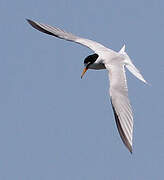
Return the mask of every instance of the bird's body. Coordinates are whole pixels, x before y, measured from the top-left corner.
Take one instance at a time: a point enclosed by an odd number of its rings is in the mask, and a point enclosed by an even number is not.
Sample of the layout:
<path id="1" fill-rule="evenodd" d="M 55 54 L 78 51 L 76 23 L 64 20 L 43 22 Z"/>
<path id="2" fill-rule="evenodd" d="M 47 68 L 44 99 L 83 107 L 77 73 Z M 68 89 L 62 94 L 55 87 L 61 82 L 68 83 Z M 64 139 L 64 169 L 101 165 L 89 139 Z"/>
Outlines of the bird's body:
<path id="1" fill-rule="evenodd" d="M 87 39 L 81 38 L 72 34 L 73 33 L 68 33 L 58 28 L 43 24 L 29 20 L 27 20 L 33 27 L 40 31 L 53 36 L 70 41 L 76 42 L 89 48 L 95 52 L 91 55 L 85 58 L 84 63 L 85 67 L 81 77 L 82 77 L 88 69 L 93 69 L 97 70 L 106 69 L 109 71 L 110 87 L 109 93 L 112 106 L 114 113 L 115 118 L 117 127 L 122 140 L 131 153 L 132 151 L 132 146 L 133 126 L 133 117 L 131 107 L 128 96 L 128 91 L 125 72 L 125 65 L 129 70 L 130 72 L 142 81 L 146 83 L 146 82 L 140 73 L 138 69 L 134 66 L 129 57 L 125 51 L 125 44 L 119 52 L 116 52 L 94 41 Z"/>

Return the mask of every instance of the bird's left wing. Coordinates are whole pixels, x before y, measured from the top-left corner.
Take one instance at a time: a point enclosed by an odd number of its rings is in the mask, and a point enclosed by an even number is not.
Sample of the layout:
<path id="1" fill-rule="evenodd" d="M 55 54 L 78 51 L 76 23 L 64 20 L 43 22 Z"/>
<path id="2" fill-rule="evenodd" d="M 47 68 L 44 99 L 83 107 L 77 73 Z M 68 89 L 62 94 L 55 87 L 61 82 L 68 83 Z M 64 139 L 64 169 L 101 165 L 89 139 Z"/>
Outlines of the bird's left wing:
<path id="1" fill-rule="evenodd" d="M 107 68 L 109 72 L 110 86 L 110 95 L 111 103 L 113 108 L 116 124 L 120 135 L 122 140 L 125 145 L 129 150 L 132 154 L 132 146 L 133 126 L 133 117 L 130 103 L 128 97 L 128 92 L 126 78 L 125 72 L 124 65 L 118 62 L 114 62 L 116 63 L 110 65 L 106 65 L 106 69 Z"/>
<path id="2" fill-rule="evenodd" d="M 103 50 L 107 50 L 113 52 L 113 51 L 107 48 L 99 43 L 96 42 L 88 39 L 83 38 L 76 36 L 71 33 L 65 32 L 64 30 L 54 27 L 52 27 L 52 26 L 40 23 L 27 19 L 28 23 L 33 27 L 38 30 L 42 32 L 56 37 L 70 41 L 72 41 L 78 43 L 87 47 L 96 52 L 96 51 Z"/>

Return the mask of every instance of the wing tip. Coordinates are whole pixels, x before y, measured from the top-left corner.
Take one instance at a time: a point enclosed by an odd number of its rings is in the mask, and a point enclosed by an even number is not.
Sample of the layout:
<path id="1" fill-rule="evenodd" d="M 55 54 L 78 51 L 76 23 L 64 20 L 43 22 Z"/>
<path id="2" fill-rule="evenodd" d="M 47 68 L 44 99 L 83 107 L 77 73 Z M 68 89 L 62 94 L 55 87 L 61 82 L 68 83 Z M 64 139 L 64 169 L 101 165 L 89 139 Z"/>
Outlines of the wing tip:
<path id="1" fill-rule="evenodd" d="M 53 36 L 58 37 L 58 36 L 54 34 L 48 29 L 46 29 L 48 28 L 44 26 L 46 25 L 30 20 L 31 19 L 26 19 L 27 21 L 31 26 L 39 31 Z"/>
<path id="2" fill-rule="evenodd" d="M 40 27 L 36 24 L 37 23 L 27 18 L 26 19 L 26 20 L 30 25 L 36 29 L 37 29 Z"/>
<path id="3" fill-rule="evenodd" d="M 128 149 L 131 154 L 133 153 L 132 146 L 131 145 L 126 147 L 128 148 Z"/>
<path id="4" fill-rule="evenodd" d="M 31 19 L 26 18 L 26 20 L 30 25 L 34 24 L 34 21 L 30 20 Z"/>
<path id="5" fill-rule="evenodd" d="M 120 123 L 119 118 L 114 107 L 112 103 L 112 99 L 111 98 L 111 102 L 114 114 L 116 122 L 117 128 L 119 132 L 121 138 L 124 144 L 127 148 L 132 155 L 133 150 L 132 149 L 132 145 L 128 140 L 122 128 Z"/>

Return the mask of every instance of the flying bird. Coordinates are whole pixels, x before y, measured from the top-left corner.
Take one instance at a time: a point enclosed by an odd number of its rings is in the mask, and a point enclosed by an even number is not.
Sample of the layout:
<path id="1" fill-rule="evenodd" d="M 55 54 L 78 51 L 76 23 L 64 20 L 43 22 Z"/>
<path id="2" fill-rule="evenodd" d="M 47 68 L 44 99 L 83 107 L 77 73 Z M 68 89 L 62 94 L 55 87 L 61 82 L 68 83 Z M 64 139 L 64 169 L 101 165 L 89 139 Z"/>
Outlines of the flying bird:
<path id="1" fill-rule="evenodd" d="M 129 101 L 128 94 L 127 82 L 125 72 L 125 67 L 135 76 L 139 79 L 145 83 L 147 83 L 137 68 L 133 64 L 130 58 L 125 51 L 125 44 L 119 52 L 110 49 L 97 42 L 87 39 L 76 36 L 61 29 L 48 25 L 40 23 L 27 19 L 28 23 L 33 27 L 38 30 L 42 32 L 53 36 L 80 44 L 87 47 L 91 49 L 95 53 L 85 58 L 84 63 L 84 69 L 82 73 L 81 78 L 82 78 L 88 69 L 94 69 L 96 70 L 107 69 L 108 71 L 110 83 L 110 87 L 109 91 L 111 103 L 113 110 L 116 123 L 120 136 L 123 142 L 130 152 L 132 153 L 132 149 L 133 127 L 133 116 L 131 106 Z"/>

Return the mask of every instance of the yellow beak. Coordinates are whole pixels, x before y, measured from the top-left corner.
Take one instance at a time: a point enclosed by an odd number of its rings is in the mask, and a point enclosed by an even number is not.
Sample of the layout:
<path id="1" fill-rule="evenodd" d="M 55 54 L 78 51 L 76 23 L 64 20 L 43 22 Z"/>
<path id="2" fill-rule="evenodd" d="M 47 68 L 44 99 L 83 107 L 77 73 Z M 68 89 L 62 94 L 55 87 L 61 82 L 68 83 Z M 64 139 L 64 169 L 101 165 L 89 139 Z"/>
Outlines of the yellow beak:
<path id="1" fill-rule="evenodd" d="M 88 68 L 85 67 L 83 70 L 81 77 L 81 80 L 82 78 L 88 69 Z"/>

